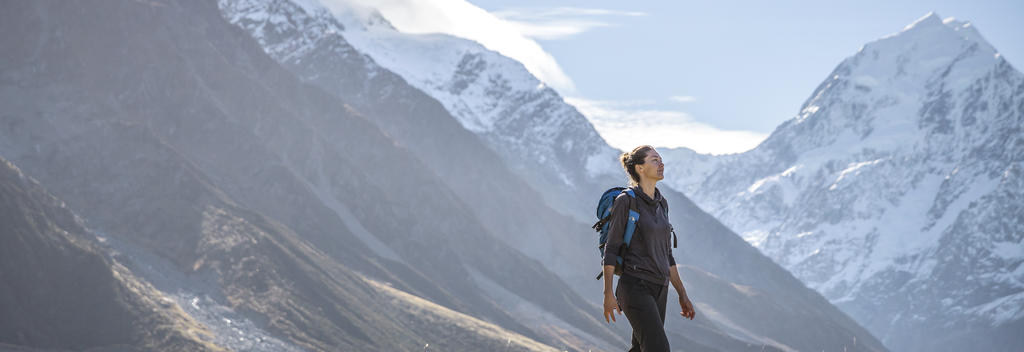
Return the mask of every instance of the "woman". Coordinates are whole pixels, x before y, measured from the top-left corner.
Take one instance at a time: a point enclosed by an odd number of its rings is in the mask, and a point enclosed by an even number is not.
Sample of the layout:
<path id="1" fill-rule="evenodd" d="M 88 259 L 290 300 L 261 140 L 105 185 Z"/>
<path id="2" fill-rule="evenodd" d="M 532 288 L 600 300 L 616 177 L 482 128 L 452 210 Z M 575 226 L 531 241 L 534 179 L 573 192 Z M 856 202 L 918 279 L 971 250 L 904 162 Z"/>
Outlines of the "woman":
<path id="1" fill-rule="evenodd" d="M 668 283 L 672 284 L 678 294 L 681 314 L 685 318 L 694 319 L 695 312 L 679 276 L 671 250 L 672 239 L 671 228 L 667 216 L 667 202 L 656 187 L 656 183 L 663 179 L 664 165 L 659 154 L 648 144 L 621 155 L 621 164 L 630 177 L 630 185 L 636 196 L 635 202 L 639 215 L 634 234 L 629 245 L 620 252 L 629 206 L 629 194 L 620 194 L 613 205 L 604 259 L 604 315 L 607 321 L 615 321 L 614 309 L 625 314 L 633 330 L 631 351 L 670 351 L 664 328 Z M 621 254 L 623 258 L 621 277 L 613 295 L 612 284 L 617 256 Z"/>

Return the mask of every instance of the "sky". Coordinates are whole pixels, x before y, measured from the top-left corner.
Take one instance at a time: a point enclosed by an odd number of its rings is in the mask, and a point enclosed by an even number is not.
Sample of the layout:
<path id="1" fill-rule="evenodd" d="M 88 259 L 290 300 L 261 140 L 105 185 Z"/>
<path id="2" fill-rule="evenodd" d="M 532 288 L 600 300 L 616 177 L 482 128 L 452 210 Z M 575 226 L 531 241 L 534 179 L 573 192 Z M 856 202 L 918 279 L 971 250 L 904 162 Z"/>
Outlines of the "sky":
<path id="1" fill-rule="evenodd" d="M 756 146 L 784 121 L 792 118 L 812 92 L 844 58 L 851 56 L 864 44 L 900 30 L 929 12 L 972 22 L 980 32 L 1018 71 L 1024 66 L 1024 0 L 821 1 L 644 1 L 636 2 L 593 0 L 351 0 L 376 7 L 398 30 L 415 33 L 446 33 L 470 39 L 523 63 L 531 73 L 556 90 L 589 119 L 611 146 L 625 150 L 644 143 L 660 147 L 687 147 L 702 153 L 719 154 L 743 152 Z"/>

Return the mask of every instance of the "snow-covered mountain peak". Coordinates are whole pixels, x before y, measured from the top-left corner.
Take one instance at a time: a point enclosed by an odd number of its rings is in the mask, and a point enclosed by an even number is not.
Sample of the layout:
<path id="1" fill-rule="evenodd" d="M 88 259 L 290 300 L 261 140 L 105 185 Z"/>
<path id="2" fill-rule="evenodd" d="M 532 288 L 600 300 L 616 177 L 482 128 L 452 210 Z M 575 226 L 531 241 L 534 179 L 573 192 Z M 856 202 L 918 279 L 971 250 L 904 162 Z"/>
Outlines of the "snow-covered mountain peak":
<path id="1" fill-rule="evenodd" d="M 892 150 L 914 146 L 936 133 L 964 138 L 970 124 L 956 125 L 943 117 L 947 111 L 948 94 L 953 91 L 961 91 L 998 71 L 1005 71 L 1006 62 L 969 22 L 952 19 L 941 20 L 937 14 L 930 13 L 899 32 L 866 44 L 855 54 L 842 62 L 801 107 L 799 114 L 769 139 L 792 144 L 797 150 L 812 150 L 824 147 L 866 141 L 874 150 Z"/>
<path id="2" fill-rule="evenodd" d="M 953 17 L 949 17 L 942 19 L 935 12 L 931 12 L 908 25 L 901 31 L 885 37 L 886 38 L 904 33 L 913 32 L 924 32 L 928 35 L 936 35 L 940 36 L 949 35 L 949 30 L 951 30 L 962 39 L 985 44 L 991 47 L 978 33 L 970 21 L 961 21 L 957 20 Z"/>
<path id="3" fill-rule="evenodd" d="M 379 65 L 399 74 L 411 84 L 425 91 L 443 93 L 439 98 L 467 129 L 478 133 L 494 130 L 497 117 L 492 101 L 502 98 L 503 91 L 531 91 L 548 88 L 529 73 L 521 63 L 508 59 L 476 42 L 442 33 L 404 33 L 395 28 L 377 9 L 348 1 L 326 2 L 333 16 L 332 21 L 344 27 L 344 40 L 373 59 Z M 503 89 L 480 89 L 480 81 Z"/>
<path id="4" fill-rule="evenodd" d="M 337 1 L 331 8 L 336 18 L 348 28 L 343 34 L 346 41 L 381 66 L 403 77 L 408 83 L 435 98 L 467 129 L 492 141 L 499 153 L 519 160 L 512 169 L 523 170 L 534 168 L 533 163 L 557 164 L 556 179 L 573 188 L 576 181 L 618 173 L 619 169 L 614 162 L 617 151 L 607 145 L 591 124 L 553 89 L 539 80 L 520 62 L 504 56 L 475 41 L 445 34 L 418 34 L 402 32 L 390 26 L 366 25 L 370 13 Z M 575 175 L 576 170 L 586 170 L 584 175 Z M 566 159 L 560 163 L 551 159 Z M 578 155 L 588 155 L 581 160 Z"/>
<path id="5" fill-rule="evenodd" d="M 945 29 L 951 29 L 959 34 L 962 39 L 988 44 L 978 33 L 969 21 L 957 21 L 954 17 L 950 17 L 943 19 L 937 14 L 933 12 L 929 13 L 908 25 L 900 33 L 895 33 L 889 36 L 894 36 L 904 32 L 919 31 L 931 32 L 933 34 L 946 32 Z"/>
<path id="6" fill-rule="evenodd" d="M 923 78 L 927 79 L 936 74 L 947 75 L 950 67 L 955 65 L 962 69 L 966 65 L 979 68 L 992 66 L 999 60 L 996 50 L 982 37 L 971 23 L 950 18 L 942 20 L 935 13 L 930 13 L 896 33 L 886 36 L 863 46 L 856 55 L 845 61 L 843 65 L 850 74 L 857 74 L 874 78 L 889 77 L 896 79 L 903 78 L 914 80 Z M 978 72 L 972 72 L 961 70 L 968 74 Z"/>
<path id="7" fill-rule="evenodd" d="M 330 11 L 315 0 L 222 0 L 217 3 L 222 13 L 229 14 L 229 21 L 249 30 L 257 41 L 270 53 L 285 58 L 300 57 L 315 47 L 316 43 L 326 37 L 335 36 L 345 30 L 345 26 L 334 20 Z M 299 40 L 286 41 L 281 39 L 300 33 L 304 33 Z M 313 27 L 316 31 L 308 31 Z"/>
<path id="8" fill-rule="evenodd" d="M 315 0 L 297 0 L 293 1 L 279 0 L 227 0 L 219 2 L 219 6 L 228 10 L 235 16 L 229 20 L 237 20 L 244 19 L 250 22 L 261 22 L 285 29 L 294 29 L 297 25 L 296 21 L 300 21 L 311 18 L 330 15 L 329 11 Z"/>

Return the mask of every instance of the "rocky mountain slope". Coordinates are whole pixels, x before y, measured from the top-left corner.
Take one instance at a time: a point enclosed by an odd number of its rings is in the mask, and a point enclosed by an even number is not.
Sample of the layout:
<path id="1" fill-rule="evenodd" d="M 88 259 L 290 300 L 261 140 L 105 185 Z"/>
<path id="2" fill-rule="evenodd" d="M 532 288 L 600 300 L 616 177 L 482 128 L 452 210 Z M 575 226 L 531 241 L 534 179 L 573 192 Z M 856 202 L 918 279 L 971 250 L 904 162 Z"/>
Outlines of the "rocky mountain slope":
<path id="1" fill-rule="evenodd" d="M 223 350 L 210 341 L 211 333 L 143 280 L 138 278 L 122 264 L 107 255 L 97 242 L 96 238 L 68 208 L 64 202 L 52 196 L 33 179 L 5 159 L 0 158 L 0 241 L 0 312 L 0 348 L 85 349 L 101 351 L 132 350 L 177 350 L 184 351 Z"/>

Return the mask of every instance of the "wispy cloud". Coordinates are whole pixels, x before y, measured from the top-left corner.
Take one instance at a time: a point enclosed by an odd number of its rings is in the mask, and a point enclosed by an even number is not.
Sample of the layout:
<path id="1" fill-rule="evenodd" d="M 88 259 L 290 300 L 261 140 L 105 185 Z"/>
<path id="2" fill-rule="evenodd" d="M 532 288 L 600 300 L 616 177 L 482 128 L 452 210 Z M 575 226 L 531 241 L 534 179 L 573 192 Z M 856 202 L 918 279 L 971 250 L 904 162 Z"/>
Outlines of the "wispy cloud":
<path id="1" fill-rule="evenodd" d="M 769 135 L 764 133 L 740 130 L 725 130 L 697 121 L 690 115 L 685 112 L 653 109 L 635 106 L 625 106 L 619 102 L 591 100 L 579 98 L 565 98 L 566 102 L 574 106 L 591 121 L 602 136 L 612 147 L 628 151 L 638 145 L 649 144 L 659 147 L 687 147 L 701 153 L 726 154 L 746 151 L 755 147 Z"/>
<path id="2" fill-rule="evenodd" d="M 492 12 L 494 15 L 507 21 L 512 24 L 525 36 L 536 39 L 547 40 L 565 39 L 585 32 L 595 28 L 613 26 L 614 22 L 609 20 L 610 17 L 631 17 L 646 16 L 644 12 L 614 10 L 593 8 L 558 7 L 554 8 L 532 9 L 511 9 Z"/>
<path id="3" fill-rule="evenodd" d="M 598 27 L 606 27 L 611 25 L 605 22 L 584 20 L 557 20 L 559 21 L 539 22 L 534 23 L 518 21 L 509 21 L 520 33 L 527 37 L 542 40 L 550 40 L 565 39 L 585 32 Z"/>
<path id="4" fill-rule="evenodd" d="M 564 7 L 554 7 L 556 8 L 536 9 L 511 9 L 495 11 L 494 14 L 503 18 L 510 18 L 518 20 L 529 19 L 545 19 L 584 16 L 628 16 L 633 17 L 646 16 L 646 13 L 637 11 L 624 11 L 594 8 Z"/>
<path id="5" fill-rule="evenodd" d="M 684 103 L 689 103 L 694 102 L 698 99 L 697 98 L 693 96 L 673 96 L 668 99 L 675 102 Z"/>

